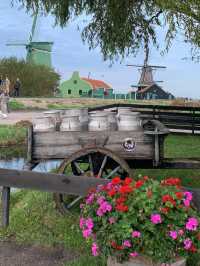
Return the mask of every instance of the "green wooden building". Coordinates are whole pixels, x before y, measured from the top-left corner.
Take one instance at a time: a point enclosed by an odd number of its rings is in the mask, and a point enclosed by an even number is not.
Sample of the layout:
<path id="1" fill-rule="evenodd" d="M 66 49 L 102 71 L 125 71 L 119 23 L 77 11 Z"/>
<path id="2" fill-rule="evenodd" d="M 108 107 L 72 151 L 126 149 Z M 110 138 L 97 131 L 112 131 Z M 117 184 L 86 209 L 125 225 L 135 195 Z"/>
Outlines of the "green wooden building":
<path id="1" fill-rule="evenodd" d="M 103 81 L 80 77 L 78 71 L 74 71 L 70 79 L 65 81 L 61 83 L 59 87 L 60 95 L 62 97 L 70 97 L 68 98 L 75 97 L 90 97 L 103 98 L 103 97 L 108 95 L 112 95 L 113 91 L 113 89 L 107 84 Z"/>

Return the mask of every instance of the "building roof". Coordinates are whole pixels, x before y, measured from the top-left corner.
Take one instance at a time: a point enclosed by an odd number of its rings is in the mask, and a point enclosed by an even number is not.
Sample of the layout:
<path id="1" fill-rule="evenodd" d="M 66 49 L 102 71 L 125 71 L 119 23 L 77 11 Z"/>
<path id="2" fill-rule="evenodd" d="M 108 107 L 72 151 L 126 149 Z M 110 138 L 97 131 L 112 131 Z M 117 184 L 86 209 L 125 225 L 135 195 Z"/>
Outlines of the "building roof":
<path id="1" fill-rule="evenodd" d="M 81 79 L 87 82 L 91 85 L 94 90 L 99 88 L 110 89 L 111 87 L 111 86 L 104 82 L 104 81 L 92 79 L 82 77 Z"/>
<path id="2" fill-rule="evenodd" d="M 137 93 L 143 93 L 149 90 L 151 87 L 156 85 L 157 87 L 162 88 L 160 86 L 155 83 L 154 83 L 150 85 L 145 87 L 145 88 L 142 89 L 137 91 Z"/>

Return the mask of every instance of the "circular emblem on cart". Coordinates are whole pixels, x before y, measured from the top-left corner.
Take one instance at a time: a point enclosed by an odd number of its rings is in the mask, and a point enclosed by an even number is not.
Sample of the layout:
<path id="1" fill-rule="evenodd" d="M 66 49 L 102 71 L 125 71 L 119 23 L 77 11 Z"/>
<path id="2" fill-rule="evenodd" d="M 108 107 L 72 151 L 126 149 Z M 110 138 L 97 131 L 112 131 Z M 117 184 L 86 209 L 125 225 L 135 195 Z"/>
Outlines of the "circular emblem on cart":
<path id="1" fill-rule="evenodd" d="M 124 144 L 122 144 L 125 150 L 129 152 L 133 152 L 136 146 L 136 145 L 135 141 L 131 138 L 126 138 L 123 143 Z"/>

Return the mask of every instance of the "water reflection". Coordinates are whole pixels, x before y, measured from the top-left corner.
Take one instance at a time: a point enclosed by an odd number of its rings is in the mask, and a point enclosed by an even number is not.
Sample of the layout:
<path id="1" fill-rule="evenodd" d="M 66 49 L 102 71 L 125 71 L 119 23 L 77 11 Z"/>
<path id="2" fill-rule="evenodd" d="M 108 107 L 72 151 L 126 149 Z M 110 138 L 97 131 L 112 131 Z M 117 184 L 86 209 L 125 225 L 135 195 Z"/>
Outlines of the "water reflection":
<path id="1" fill-rule="evenodd" d="M 25 158 L 11 158 L 13 159 L 1 160 L 0 161 L 0 168 L 15 169 L 19 170 L 23 170 L 23 168 L 26 162 Z M 36 166 L 33 171 L 42 172 L 49 172 L 54 169 L 58 167 L 62 161 L 63 160 L 49 160 L 47 161 L 43 161 Z"/>

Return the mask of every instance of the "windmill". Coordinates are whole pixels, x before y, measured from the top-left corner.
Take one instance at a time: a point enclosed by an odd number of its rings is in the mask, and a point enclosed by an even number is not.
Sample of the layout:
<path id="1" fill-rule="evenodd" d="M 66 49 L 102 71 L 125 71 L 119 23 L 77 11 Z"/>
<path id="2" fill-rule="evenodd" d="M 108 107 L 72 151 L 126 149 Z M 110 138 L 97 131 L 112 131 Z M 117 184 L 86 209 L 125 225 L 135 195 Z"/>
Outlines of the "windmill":
<path id="1" fill-rule="evenodd" d="M 130 87 L 135 87 L 139 90 L 143 88 L 151 85 L 157 83 L 164 82 L 162 81 L 154 81 L 153 76 L 153 71 L 155 71 L 159 69 L 163 69 L 167 68 L 165 66 L 151 65 L 148 64 L 149 53 L 149 49 L 147 46 L 145 52 L 145 57 L 144 64 L 142 65 L 127 64 L 126 66 L 131 67 L 135 67 L 140 69 L 141 75 L 139 81 L 137 85 L 133 85 Z"/>
<path id="2" fill-rule="evenodd" d="M 31 31 L 28 43 L 8 43 L 5 45 L 10 46 L 25 46 L 25 47 L 27 51 L 26 61 L 31 64 L 44 65 L 51 68 L 51 54 L 52 50 L 53 42 L 38 42 L 33 41 L 36 27 L 38 15 L 38 10 L 34 13 L 34 17 Z"/>

